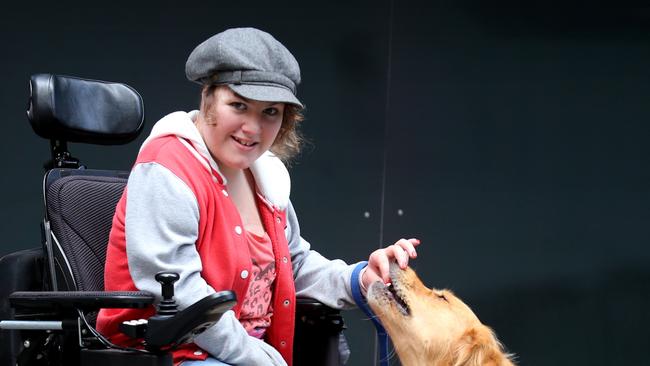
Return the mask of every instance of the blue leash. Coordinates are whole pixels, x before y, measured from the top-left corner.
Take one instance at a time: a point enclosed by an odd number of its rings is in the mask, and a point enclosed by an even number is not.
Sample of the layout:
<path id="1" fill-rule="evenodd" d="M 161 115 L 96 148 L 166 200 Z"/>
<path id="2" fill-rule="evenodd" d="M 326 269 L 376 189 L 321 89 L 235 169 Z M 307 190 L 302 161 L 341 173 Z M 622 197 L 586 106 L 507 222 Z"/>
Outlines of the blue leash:
<path id="1" fill-rule="evenodd" d="M 357 305 L 369 318 L 373 323 L 376 329 L 379 343 L 379 357 L 380 355 L 379 364 L 381 366 L 389 366 L 388 351 L 388 344 L 389 338 L 383 326 L 370 308 L 362 292 L 360 285 L 359 277 L 361 270 L 367 266 L 368 262 L 361 262 L 353 271 L 351 278 L 351 287 L 353 298 Z"/>

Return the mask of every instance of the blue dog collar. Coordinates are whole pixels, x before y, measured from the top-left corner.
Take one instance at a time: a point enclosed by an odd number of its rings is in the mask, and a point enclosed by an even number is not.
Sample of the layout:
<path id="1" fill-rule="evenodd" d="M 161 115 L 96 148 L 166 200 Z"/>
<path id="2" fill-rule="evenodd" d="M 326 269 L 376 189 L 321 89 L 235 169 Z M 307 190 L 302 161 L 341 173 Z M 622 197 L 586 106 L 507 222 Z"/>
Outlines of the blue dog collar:
<path id="1" fill-rule="evenodd" d="M 359 277 L 361 270 L 367 266 L 369 262 L 365 261 L 358 264 L 353 270 L 351 278 L 351 287 L 353 298 L 358 307 L 366 314 L 373 323 L 376 329 L 379 345 L 379 366 L 389 366 L 388 351 L 388 346 L 389 338 L 383 326 L 370 308 L 361 290 Z"/>

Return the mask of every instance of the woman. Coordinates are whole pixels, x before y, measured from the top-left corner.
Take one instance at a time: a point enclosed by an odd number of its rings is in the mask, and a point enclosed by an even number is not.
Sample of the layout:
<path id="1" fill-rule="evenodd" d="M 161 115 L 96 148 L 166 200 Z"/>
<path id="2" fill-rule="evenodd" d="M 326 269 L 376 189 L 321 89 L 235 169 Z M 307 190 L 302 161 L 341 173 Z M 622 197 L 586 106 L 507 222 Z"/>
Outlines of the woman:
<path id="1" fill-rule="evenodd" d="M 160 289 L 153 276 L 161 270 L 178 272 L 181 278 L 175 285 L 176 300 L 181 310 L 215 291 L 234 290 L 239 303 L 215 325 L 197 337 L 194 343 L 174 352 L 175 363 L 210 365 L 291 365 L 296 295 L 312 298 L 334 308 L 354 307 L 350 289 L 352 281 L 359 281 L 363 288 L 376 279 L 388 282 L 388 262 L 395 259 L 403 268 L 416 254 L 417 239 L 401 240 L 386 248 L 373 252 L 358 278 L 352 278 L 353 270 L 366 262 L 348 265 L 339 260 L 329 261 L 314 251 L 300 235 L 297 218 L 289 200 L 290 181 L 288 173 L 280 158 L 287 159 L 298 152 L 300 140 L 297 130 L 302 105 L 295 95 L 301 77 L 298 64 L 289 51 L 269 34 L 252 28 L 237 28 L 218 33 L 195 48 L 186 64 L 186 77 L 203 85 L 199 111 L 173 113 L 158 121 L 141 148 L 125 191 L 117 207 L 107 253 L 105 284 L 107 290 L 141 290 L 159 294 Z M 128 340 L 117 331 L 118 324 L 124 320 L 150 317 L 154 310 L 103 309 L 98 316 L 98 329 L 117 343 L 128 344 Z"/>

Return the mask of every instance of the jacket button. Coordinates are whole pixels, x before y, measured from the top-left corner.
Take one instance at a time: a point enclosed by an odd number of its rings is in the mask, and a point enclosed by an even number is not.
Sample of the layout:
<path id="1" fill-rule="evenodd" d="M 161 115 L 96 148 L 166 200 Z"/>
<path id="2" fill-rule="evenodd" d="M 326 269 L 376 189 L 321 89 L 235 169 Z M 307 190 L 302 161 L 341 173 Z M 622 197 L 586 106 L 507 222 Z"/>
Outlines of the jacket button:
<path id="1" fill-rule="evenodd" d="M 224 196 L 228 197 L 229 196 L 228 192 L 224 189 L 223 188 L 222 192 Z"/>
<path id="2" fill-rule="evenodd" d="M 288 259 L 285 255 L 283 258 L 282 256 L 282 261 L 283 263 L 287 263 L 288 261 Z"/>
<path id="3" fill-rule="evenodd" d="M 286 341 L 281 341 L 280 344 L 283 348 L 284 347 L 286 346 Z"/>
<path id="4" fill-rule="evenodd" d="M 290 301 L 287 299 L 288 300 L 284 300 L 283 304 L 285 307 L 290 305 Z"/>
<path id="5" fill-rule="evenodd" d="M 248 277 L 249 273 L 247 270 L 243 270 L 240 275 L 242 279 L 246 279 Z"/>
<path id="6" fill-rule="evenodd" d="M 199 350 L 198 350 L 193 353 L 193 354 L 197 356 L 199 356 L 203 354 L 203 352 Z"/>
<path id="7" fill-rule="evenodd" d="M 237 234 L 240 235 L 242 234 L 242 228 L 239 226 L 235 226 L 235 228 L 234 229 Z"/>
<path id="8" fill-rule="evenodd" d="M 276 218 L 277 223 L 281 223 L 281 218 L 279 217 Z"/>

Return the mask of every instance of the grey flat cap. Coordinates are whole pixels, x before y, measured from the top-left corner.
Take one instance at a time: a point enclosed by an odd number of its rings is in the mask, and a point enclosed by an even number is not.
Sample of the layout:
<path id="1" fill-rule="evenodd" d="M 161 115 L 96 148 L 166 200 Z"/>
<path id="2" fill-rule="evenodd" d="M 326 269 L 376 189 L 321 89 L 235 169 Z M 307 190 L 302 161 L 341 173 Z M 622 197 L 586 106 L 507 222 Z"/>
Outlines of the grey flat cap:
<path id="1" fill-rule="evenodd" d="M 269 34 L 254 28 L 232 28 L 217 34 L 198 45 L 191 53 L 186 63 L 186 75 L 189 80 L 203 84 L 225 84 L 238 94 L 251 100 L 291 103 L 302 108 L 302 104 L 297 98 L 297 87 L 300 82 L 300 71 L 298 63 L 292 54 L 282 44 Z"/>

